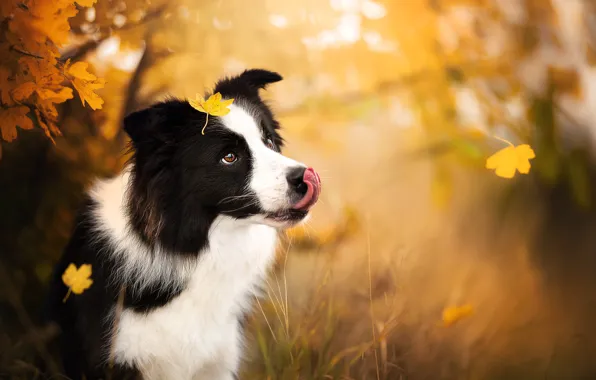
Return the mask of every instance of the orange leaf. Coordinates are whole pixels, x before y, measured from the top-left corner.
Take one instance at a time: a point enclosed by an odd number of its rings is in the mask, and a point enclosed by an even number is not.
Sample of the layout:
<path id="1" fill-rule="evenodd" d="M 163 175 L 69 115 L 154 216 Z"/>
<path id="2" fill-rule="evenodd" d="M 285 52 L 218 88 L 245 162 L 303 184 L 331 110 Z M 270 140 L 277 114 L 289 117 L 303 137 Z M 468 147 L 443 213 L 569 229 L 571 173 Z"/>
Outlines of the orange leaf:
<path id="1" fill-rule="evenodd" d="M 90 81 L 94 81 L 98 78 L 96 76 L 88 72 L 87 69 L 89 65 L 87 62 L 77 62 L 68 68 L 68 73 L 76 78 L 83 80 Z"/>
<path id="2" fill-rule="evenodd" d="M 40 31 L 36 28 L 32 27 L 32 23 L 37 20 L 28 12 L 22 9 L 17 8 L 14 13 L 12 18 L 9 22 L 9 29 L 14 35 L 19 36 L 21 40 L 26 41 L 33 41 L 44 44 L 47 39 L 47 35 Z"/>
<path id="3" fill-rule="evenodd" d="M 23 129 L 33 129 L 33 124 L 31 120 L 27 115 L 30 111 L 28 107 L 24 106 L 18 106 L 5 109 L 0 109 L 0 126 L 2 138 L 9 142 L 13 140 L 17 137 L 17 132 L 16 127 L 18 126 Z"/>
<path id="4" fill-rule="evenodd" d="M 54 143 L 56 143 L 55 142 L 50 132 L 50 130 L 49 126 L 45 122 L 39 110 L 35 109 L 35 114 L 39 123 L 41 128 L 46 136 L 47 137 Z"/>
<path id="5" fill-rule="evenodd" d="M 14 12 L 17 7 L 18 1 L 16 0 L 4 0 L 0 1 L 0 18 L 7 18 Z"/>
<path id="6" fill-rule="evenodd" d="M 72 0 L 55 0 L 51 1 L 39 0 L 28 0 L 27 5 L 28 11 L 32 14 L 37 18 L 53 18 L 57 16 L 64 17 L 64 15 L 60 14 L 63 9 L 72 4 Z M 55 15 L 58 13 L 60 15 Z"/>
<path id="7" fill-rule="evenodd" d="M 96 0 L 76 0 L 76 3 L 83 7 L 91 7 L 98 1 Z"/>
<path id="8" fill-rule="evenodd" d="M 42 100 L 48 100 L 54 103 L 62 103 L 69 99 L 73 98 L 73 89 L 66 87 L 62 87 L 58 92 L 48 89 L 42 89 L 37 91 L 37 93 Z"/>
<path id="9" fill-rule="evenodd" d="M 27 99 L 35 90 L 37 86 L 34 82 L 25 82 L 20 85 L 12 91 L 12 95 L 13 99 L 17 102 L 22 102 L 22 101 Z"/>
<path id="10" fill-rule="evenodd" d="M 101 88 L 104 86 L 105 82 L 103 79 L 100 79 L 95 82 L 87 82 L 76 77 L 73 81 L 73 85 L 79 94 L 84 107 L 86 101 L 93 110 L 101 109 L 104 102 L 103 99 L 93 92 L 93 90 Z"/>
<path id="11" fill-rule="evenodd" d="M 38 82 L 45 76 L 44 71 L 45 67 L 42 66 L 43 62 L 32 57 L 26 56 L 19 59 L 19 64 L 23 70 L 27 70 L 36 80 Z"/>
<path id="12" fill-rule="evenodd" d="M 70 58 L 64 63 L 63 67 L 63 71 L 65 72 L 69 72 L 68 71 L 70 67 L 71 60 Z"/>
<path id="13" fill-rule="evenodd" d="M 12 99 L 10 95 L 10 90 L 14 87 L 14 82 L 9 80 L 10 72 L 9 70 L 3 67 L 0 67 L 0 101 L 5 105 L 12 105 L 13 103 Z"/>
<path id="14" fill-rule="evenodd" d="M 75 16 L 79 12 L 73 4 L 69 4 L 57 14 L 50 18 L 49 17 L 41 18 L 34 18 L 30 19 L 30 26 L 43 36 L 48 38 L 58 46 L 65 44 L 68 40 L 70 28 L 68 18 Z"/>
<path id="15" fill-rule="evenodd" d="M 47 119 L 53 120 L 57 120 L 58 114 L 58 113 L 54 104 L 51 100 L 46 100 L 40 99 L 37 105 L 39 107 L 43 114 Z"/>

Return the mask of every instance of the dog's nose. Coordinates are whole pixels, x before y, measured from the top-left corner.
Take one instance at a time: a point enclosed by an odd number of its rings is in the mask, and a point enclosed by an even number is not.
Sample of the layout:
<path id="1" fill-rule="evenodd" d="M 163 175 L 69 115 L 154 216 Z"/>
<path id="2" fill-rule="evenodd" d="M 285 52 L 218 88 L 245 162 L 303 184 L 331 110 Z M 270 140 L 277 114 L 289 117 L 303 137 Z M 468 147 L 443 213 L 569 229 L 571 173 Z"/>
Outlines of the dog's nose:
<path id="1" fill-rule="evenodd" d="M 286 177 L 290 188 L 300 195 L 306 194 L 308 187 L 304 180 L 304 175 L 306 168 L 301 166 L 299 167 L 295 167 L 289 170 Z"/>
<path id="2" fill-rule="evenodd" d="M 289 170 L 287 174 L 287 179 L 290 189 L 294 193 L 289 196 L 295 200 L 292 206 L 293 209 L 297 210 L 308 211 L 317 201 L 321 191 L 321 180 L 319 176 L 313 168 L 296 167 Z M 296 196 L 300 197 L 296 200 Z"/>

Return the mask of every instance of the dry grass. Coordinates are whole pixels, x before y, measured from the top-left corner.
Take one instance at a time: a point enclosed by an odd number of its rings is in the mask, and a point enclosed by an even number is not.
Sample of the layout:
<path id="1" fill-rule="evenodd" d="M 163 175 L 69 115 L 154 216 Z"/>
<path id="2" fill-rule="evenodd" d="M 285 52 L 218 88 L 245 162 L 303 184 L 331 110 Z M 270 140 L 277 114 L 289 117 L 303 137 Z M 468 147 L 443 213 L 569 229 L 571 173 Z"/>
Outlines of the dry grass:
<path id="1" fill-rule="evenodd" d="M 362 229 L 332 247 L 315 250 L 290 249 L 268 284 L 268 300 L 260 303 L 249 327 L 252 354 L 246 366 L 246 379 L 290 380 L 307 379 L 513 379 L 591 379 L 596 372 L 596 366 L 590 358 L 596 351 L 596 337 L 591 326 L 596 313 L 596 288 L 590 274 L 594 264 L 592 248 L 596 239 L 590 238 L 589 225 L 596 227 L 589 213 L 583 219 L 574 211 L 547 216 L 555 201 L 531 188 L 521 191 L 521 203 L 506 208 L 502 203 L 502 187 L 493 182 L 481 184 L 465 176 L 457 186 L 460 191 L 451 210 L 440 214 L 421 207 L 400 214 L 400 220 L 391 223 L 395 208 L 404 210 L 398 201 L 377 211 L 371 208 L 372 217 L 363 218 Z M 471 303 L 474 313 L 447 328 L 440 322 L 443 308 Z M 419 219 L 424 219 L 424 228 L 412 232 Z M 413 203 L 414 195 L 402 202 Z M 408 231 L 402 235 L 395 231 Z"/>
<path id="2" fill-rule="evenodd" d="M 593 278 L 596 219 L 590 212 L 584 216 L 565 207 L 548 211 L 554 199 L 519 188 L 513 190 L 521 195 L 521 205 L 504 207 L 497 196 L 502 190 L 497 180 L 484 183 L 467 173 L 455 182 L 456 197 L 448 210 L 441 213 L 430 206 L 428 165 L 404 162 L 390 177 L 374 169 L 388 160 L 382 151 L 376 159 L 343 170 L 344 160 L 338 160 L 326 193 L 311 225 L 290 238 L 266 286 L 265 298 L 255 302 L 255 312 L 248 324 L 247 356 L 243 379 L 293 380 L 302 379 L 440 380 L 461 379 L 595 379 L 596 334 L 591 329 L 596 315 L 596 285 Z M 12 330 L 0 333 L 0 377 L 19 379 L 44 378 L 33 363 L 39 349 L 52 335 L 52 331 L 31 325 L 15 313 L 20 310 L 33 315 L 34 309 L 17 303 L 1 316 L 0 322 Z M 475 313 L 449 327 L 440 324 L 443 308 L 471 303 Z M 18 278 L 15 272 L 0 277 L 0 284 L 6 289 L 9 280 Z M 330 197 L 339 194 L 345 196 L 336 211 Z M 347 192 L 342 178 L 366 178 L 352 183 Z M 48 348 L 49 361 L 59 362 L 54 351 Z M 329 222 L 334 211 L 337 222 Z M 524 187 L 529 181 L 518 181 Z"/>

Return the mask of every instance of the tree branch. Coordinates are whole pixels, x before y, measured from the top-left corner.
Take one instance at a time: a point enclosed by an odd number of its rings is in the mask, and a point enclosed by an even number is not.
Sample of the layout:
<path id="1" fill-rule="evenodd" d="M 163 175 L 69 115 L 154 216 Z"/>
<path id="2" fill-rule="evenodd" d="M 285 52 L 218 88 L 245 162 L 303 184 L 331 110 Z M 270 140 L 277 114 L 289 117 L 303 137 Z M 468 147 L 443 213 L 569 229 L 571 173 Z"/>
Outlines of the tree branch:
<path id="1" fill-rule="evenodd" d="M 99 29 L 100 37 L 86 42 L 79 46 L 73 48 L 67 51 L 61 56 L 60 61 L 64 62 L 68 59 L 77 60 L 84 58 L 88 54 L 95 50 L 103 41 L 112 36 L 114 32 L 129 30 L 146 24 L 162 15 L 167 7 L 166 5 L 162 5 L 150 11 L 140 20 L 134 23 L 129 23 L 115 30 L 109 27 Z"/>
<path id="2" fill-rule="evenodd" d="M 126 99 L 119 120 L 123 120 L 127 115 L 137 109 L 139 103 L 138 94 L 142 84 L 143 77 L 147 70 L 153 66 L 157 60 L 167 57 L 169 54 L 161 52 L 156 52 L 152 51 L 150 43 L 151 39 L 151 32 L 147 32 L 145 38 L 146 46 L 142 56 L 129 82 L 126 92 Z M 117 141 L 122 141 L 124 138 L 124 132 L 123 128 L 119 128 L 116 138 Z"/>
<path id="3" fill-rule="evenodd" d="M 77 61 L 83 58 L 88 54 L 93 51 L 104 41 L 110 36 L 106 35 L 96 39 L 87 41 L 81 45 L 71 49 L 67 51 L 60 57 L 60 61 L 64 62 L 70 59 L 74 61 Z"/>

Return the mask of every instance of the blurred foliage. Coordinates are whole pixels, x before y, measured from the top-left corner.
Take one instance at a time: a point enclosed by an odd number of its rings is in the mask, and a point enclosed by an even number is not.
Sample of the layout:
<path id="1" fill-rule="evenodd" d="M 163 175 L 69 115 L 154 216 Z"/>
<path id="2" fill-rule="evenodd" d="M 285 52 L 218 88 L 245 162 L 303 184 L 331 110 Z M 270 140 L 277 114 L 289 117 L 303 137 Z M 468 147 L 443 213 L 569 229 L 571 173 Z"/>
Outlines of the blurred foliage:
<path id="1" fill-rule="evenodd" d="M 69 59 L 61 59 L 59 48 L 68 43 L 70 26 L 68 20 L 80 12 L 73 1 L 19 1 L 7 0 L 0 8 L 0 127 L 3 140 L 9 142 L 17 138 L 17 126 L 23 129 L 32 129 L 34 122 L 53 142 L 53 136 L 59 136 L 57 105 L 73 97 L 73 89 L 64 85 L 66 81 L 77 90 L 83 104 L 88 103 L 91 108 L 98 110 L 103 102 L 93 91 L 103 87 L 104 81 L 87 72 L 88 64 L 83 62 L 73 62 Z M 77 5 L 85 7 L 91 7 L 97 0 L 78 0 Z"/>

